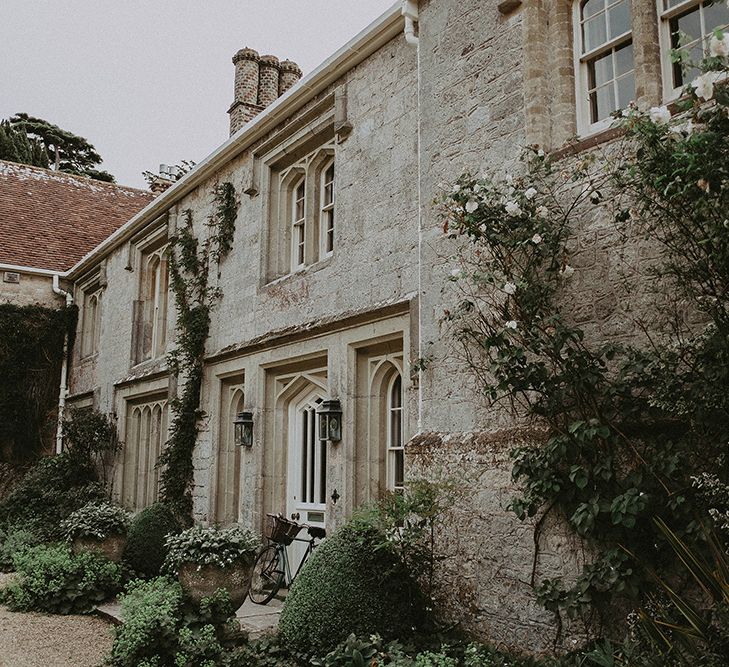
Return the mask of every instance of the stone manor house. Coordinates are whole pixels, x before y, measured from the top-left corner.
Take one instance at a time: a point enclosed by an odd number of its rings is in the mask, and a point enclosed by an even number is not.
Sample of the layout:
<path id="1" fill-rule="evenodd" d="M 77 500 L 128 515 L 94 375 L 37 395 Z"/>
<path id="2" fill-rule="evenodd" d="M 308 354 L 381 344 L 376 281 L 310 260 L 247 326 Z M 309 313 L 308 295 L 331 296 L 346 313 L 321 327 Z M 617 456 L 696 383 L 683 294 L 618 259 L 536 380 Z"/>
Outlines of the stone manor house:
<path id="1" fill-rule="evenodd" d="M 515 164 L 524 145 L 535 144 L 554 152 L 577 136 L 569 151 L 586 151 L 615 137 L 609 114 L 634 99 L 641 105 L 663 104 L 677 97 L 685 79 L 669 57 L 678 29 L 692 36 L 697 50 L 715 27 L 729 22 L 727 6 L 694 0 L 423 0 L 399 2 L 302 80 L 297 65 L 245 49 L 236 53 L 230 139 L 63 274 L 81 311 L 78 336 L 69 373 L 68 404 L 116 414 L 124 450 L 116 475 L 115 492 L 122 504 L 136 510 L 155 500 L 158 478 L 155 463 L 166 436 L 169 397 L 177 390 L 164 358 L 175 345 L 175 310 L 168 284 L 166 245 L 188 209 L 199 235 L 212 211 L 214 186 L 231 181 L 240 200 L 233 249 L 216 280 L 224 295 L 213 313 L 202 400 L 206 416 L 195 456 L 195 514 L 200 521 L 261 527 L 267 512 L 278 512 L 333 529 L 359 505 L 398 488 L 417 475 L 448 475 L 464 486 L 464 499 L 454 508 L 444 546 L 459 553 L 460 598 L 452 604 L 452 615 L 479 635 L 507 645 L 546 649 L 554 639 L 552 617 L 537 606 L 529 583 L 534 545 L 531 525 L 520 523 L 504 508 L 513 492 L 508 451 L 524 437 L 507 415 L 484 405 L 440 321 L 451 304 L 452 242 L 444 236 L 433 199 L 463 171 L 504 170 Z M 580 233 L 573 258 L 575 298 L 586 330 L 608 339 L 630 337 L 615 290 L 614 235 L 607 220 L 593 220 Z M 537 571 L 539 578 L 571 572 L 580 561 L 582 551 L 560 534 L 545 538 Z M 320 441 L 315 423 L 323 401 L 341 403 L 341 441 Z M 236 446 L 233 423 L 240 412 L 253 415 L 252 446 Z"/>

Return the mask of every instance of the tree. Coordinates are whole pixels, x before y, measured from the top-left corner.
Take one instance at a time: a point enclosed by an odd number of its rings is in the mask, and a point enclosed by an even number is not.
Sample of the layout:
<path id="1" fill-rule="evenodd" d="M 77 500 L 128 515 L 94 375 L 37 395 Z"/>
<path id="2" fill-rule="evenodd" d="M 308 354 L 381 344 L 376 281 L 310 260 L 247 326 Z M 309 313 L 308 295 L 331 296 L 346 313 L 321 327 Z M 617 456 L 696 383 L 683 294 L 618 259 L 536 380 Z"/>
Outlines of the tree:
<path id="1" fill-rule="evenodd" d="M 21 130 L 10 125 L 9 121 L 3 119 L 0 123 L 0 159 L 41 167 L 48 168 L 49 164 L 48 156 L 45 147 L 39 141 L 29 138 L 27 134 Z"/>
<path id="2" fill-rule="evenodd" d="M 84 138 L 67 131 L 43 119 L 30 116 L 25 113 L 18 113 L 9 119 L 10 127 L 25 134 L 29 141 L 36 142 L 43 147 L 48 156 L 52 156 L 54 170 L 79 175 L 86 176 L 96 180 L 114 182 L 114 176 L 107 172 L 96 169 L 103 161 L 93 145 Z"/>

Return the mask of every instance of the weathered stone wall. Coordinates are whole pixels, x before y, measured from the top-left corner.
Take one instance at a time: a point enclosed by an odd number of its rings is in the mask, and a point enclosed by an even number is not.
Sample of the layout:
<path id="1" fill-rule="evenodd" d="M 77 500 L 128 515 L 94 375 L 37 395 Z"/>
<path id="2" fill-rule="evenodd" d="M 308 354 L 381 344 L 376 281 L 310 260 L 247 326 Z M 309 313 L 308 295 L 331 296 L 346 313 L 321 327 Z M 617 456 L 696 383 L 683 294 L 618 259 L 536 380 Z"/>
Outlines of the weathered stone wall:
<path id="1" fill-rule="evenodd" d="M 20 283 L 13 283 L 5 282 L 2 278 L 4 272 L 0 270 L 0 303 L 7 303 L 20 306 L 29 305 L 39 305 L 53 308 L 62 307 L 64 300 L 52 291 L 52 277 L 20 272 Z"/>

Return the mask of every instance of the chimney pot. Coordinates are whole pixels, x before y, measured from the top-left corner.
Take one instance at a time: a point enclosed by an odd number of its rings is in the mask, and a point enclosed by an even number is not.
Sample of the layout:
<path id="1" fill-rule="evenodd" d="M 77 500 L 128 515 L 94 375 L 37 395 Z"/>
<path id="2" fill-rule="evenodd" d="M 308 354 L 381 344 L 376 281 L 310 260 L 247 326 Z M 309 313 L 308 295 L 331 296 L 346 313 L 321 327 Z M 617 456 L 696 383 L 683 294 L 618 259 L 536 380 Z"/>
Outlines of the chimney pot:
<path id="1" fill-rule="evenodd" d="M 294 62 L 290 60 L 285 60 L 280 63 L 279 96 L 283 95 L 287 91 L 300 80 L 302 76 L 302 72 L 299 66 Z"/>
<path id="2" fill-rule="evenodd" d="M 272 55 L 265 55 L 260 57 L 260 71 L 258 97 L 258 105 L 264 108 L 268 106 L 278 98 L 279 92 L 279 61 L 277 57 Z"/>

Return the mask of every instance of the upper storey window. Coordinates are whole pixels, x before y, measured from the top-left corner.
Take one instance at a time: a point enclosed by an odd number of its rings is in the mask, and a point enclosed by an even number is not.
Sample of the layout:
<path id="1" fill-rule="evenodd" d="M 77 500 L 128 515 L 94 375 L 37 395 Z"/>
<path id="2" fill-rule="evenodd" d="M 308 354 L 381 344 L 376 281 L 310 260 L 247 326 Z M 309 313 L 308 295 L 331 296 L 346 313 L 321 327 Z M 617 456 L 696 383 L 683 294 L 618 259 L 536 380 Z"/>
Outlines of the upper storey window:
<path id="1" fill-rule="evenodd" d="M 281 169 L 271 168 L 271 219 L 268 258 L 268 281 L 303 269 L 334 255 L 337 239 L 335 226 L 336 214 L 336 193 L 334 145 L 325 145 L 299 158 Z"/>
<path id="2" fill-rule="evenodd" d="M 169 281 L 166 239 L 162 239 L 141 249 L 139 256 L 140 265 L 139 280 L 139 299 L 134 303 L 135 308 L 133 316 L 135 329 L 133 343 L 132 358 L 133 363 L 138 363 L 163 356 L 166 351 Z"/>
<path id="3" fill-rule="evenodd" d="M 701 73 L 695 65 L 708 55 L 709 40 L 713 32 L 718 28 L 725 28 L 729 23 L 729 9 L 724 1 L 712 3 L 700 0 L 659 0 L 662 20 L 662 35 L 665 87 L 668 98 L 680 93 L 681 88 Z M 680 48 L 685 49 L 689 55 L 689 63 L 672 63 L 669 51 Z"/>
<path id="4" fill-rule="evenodd" d="M 306 180 L 303 176 L 297 182 L 292 191 L 293 200 L 292 205 L 292 269 L 297 269 L 305 265 L 306 254 Z"/>
<path id="5" fill-rule="evenodd" d="M 335 224 L 334 160 L 333 160 L 322 170 L 321 197 L 321 211 L 320 215 L 321 229 L 320 233 L 321 243 L 321 255 L 326 256 L 330 255 L 334 252 L 335 234 L 334 230 Z"/>
<path id="6" fill-rule="evenodd" d="M 97 353 L 99 348 L 101 322 L 102 292 L 101 288 L 97 284 L 85 290 L 84 289 L 82 318 L 81 357 L 87 357 Z"/>
<path id="7" fill-rule="evenodd" d="M 578 15 L 576 23 L 578 27 L 576 60 L 578 72 L 577 81 L 578 116 L 580 131 L 593 132 L 609 126 L 612 112 L 626 107 L 635 97 L 634 60 L 632 38 L 630 0 L 584 0 L 575 5 Z"/>

